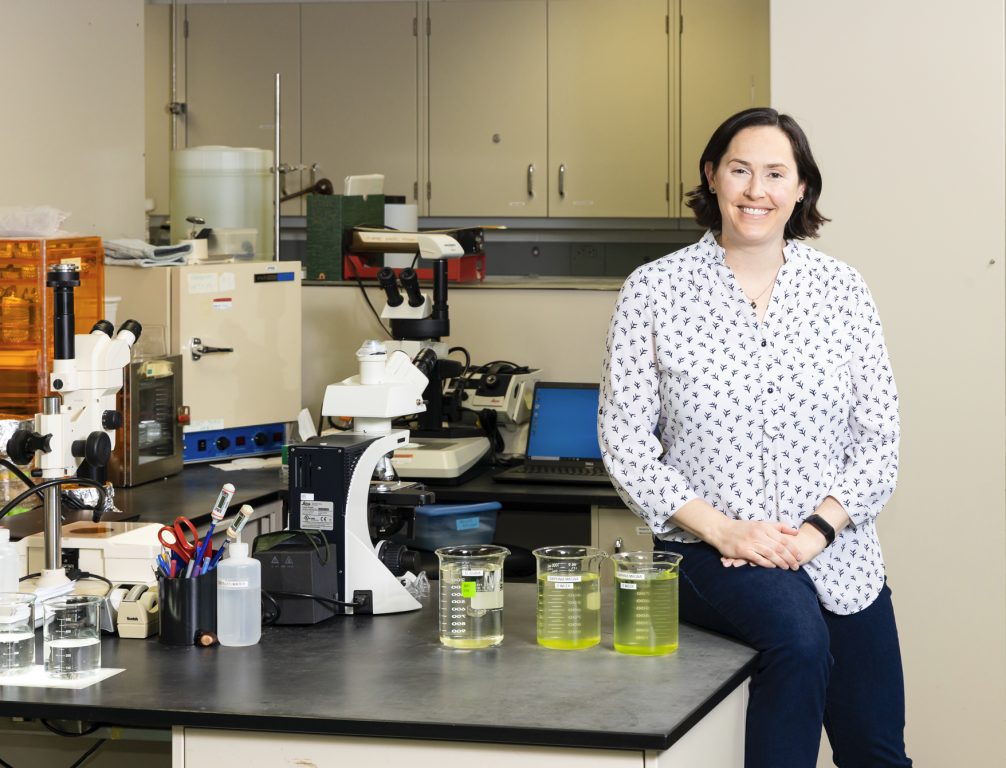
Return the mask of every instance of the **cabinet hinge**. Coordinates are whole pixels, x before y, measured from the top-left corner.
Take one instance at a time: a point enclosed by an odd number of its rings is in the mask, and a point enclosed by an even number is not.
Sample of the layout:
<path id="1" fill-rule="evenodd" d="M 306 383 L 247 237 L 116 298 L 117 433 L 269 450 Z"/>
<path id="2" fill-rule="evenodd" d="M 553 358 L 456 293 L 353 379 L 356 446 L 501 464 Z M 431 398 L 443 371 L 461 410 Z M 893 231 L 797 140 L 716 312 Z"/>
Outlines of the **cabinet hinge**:
<path id="1" fill-rule="evenodd" d="M 679 18 L 679 34 L 683 34 L 683 16 L 682 14 Z"/>
<path id="2" fill-rule="evenodd" d="M 418 181 L 414 181 L 414 193 L 413 195 L 414 199 L 418 201 L 419 188 L 418 190 Z"/>
<path id="3" fill-rule="evenodd" d="M 426 187 L 426 196 L 427 200 L 431 200 L 431 195 L 432 185 L 430 181 L 428 181 Z"/>
<path id="4" fill-rule="evenodd" d="M 669 181 L 666 185 L 666 189 L 665 191 L 666 197 L 666 199 L 669 203 L 670 199 L 670 186 Z"/>
<path id="5" fill-rule="evenodd" d="M 683 201 L 684 194 L 683 187 L 683 182 L 680 183 L 679 192 L 679 201 Z"/>
<path id="6" fill-rule="evenodd" d="M 188 20 L 184 20 L 183 25 L 183 36 L 184 38 L 188 38 L 189 34 L 189 22 Z"/>
<path id="7" fill-rule="evenodd" d="M 669 15 L 665 17 L 665 33 L 669 34 L 670 30 L 669 23 Z"/>
<path id="8" fill-rule="evenodd" d="M 413 19 L 413 34 L 414 36 L 418 36 L 418 19 L 417 17 Z"/>
<path id="9" fill-rule="evenodd" d="M 430 36 L 431 32 L 431 18 L 427 17 L 426 22 L 426 32 L 427 36 Z"/>

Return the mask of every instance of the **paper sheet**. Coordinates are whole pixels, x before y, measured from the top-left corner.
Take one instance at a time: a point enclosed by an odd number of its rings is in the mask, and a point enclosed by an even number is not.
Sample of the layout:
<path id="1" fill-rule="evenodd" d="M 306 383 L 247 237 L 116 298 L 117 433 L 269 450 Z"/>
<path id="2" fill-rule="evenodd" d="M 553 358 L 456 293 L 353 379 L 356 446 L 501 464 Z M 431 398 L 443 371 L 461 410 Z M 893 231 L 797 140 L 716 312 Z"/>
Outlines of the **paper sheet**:
<path id="1" fill-rule="evenodd" d="M 95 675 L 85 678 L 74 680 L 63 680 L 46 677 L 43 665 L 35 665 L 31 671 L 23 675 L 11 676 L 0 676 L 0 687 L 12 686 L 17 687 L 34 687 L 72 689 L 83 689 L 124 671 L 124 669 L 110 668 L 102 668 Z"/>

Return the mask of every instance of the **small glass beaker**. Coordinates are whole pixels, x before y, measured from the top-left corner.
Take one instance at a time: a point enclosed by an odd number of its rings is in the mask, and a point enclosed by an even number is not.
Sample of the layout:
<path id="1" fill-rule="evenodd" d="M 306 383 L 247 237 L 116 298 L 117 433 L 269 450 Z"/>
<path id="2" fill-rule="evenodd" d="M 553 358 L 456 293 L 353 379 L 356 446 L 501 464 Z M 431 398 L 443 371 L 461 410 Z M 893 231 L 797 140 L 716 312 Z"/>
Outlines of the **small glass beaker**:
<path id="1" fill-rule="evenodd" d="M 600 567 L 607 554 L 600 549 L 583 546 L 552 546 L 533 550 L 537 567 L 537 639 L 539 644 L 556 649 L 582 649 L 597 645 L 600 640 Z"/>
<path id="2" fill-rule="evenodd" d="M 623 552 L 613 556 L 615 592 L 615 615 L 614 646 L 617 651 L 632 655 L 652 656 L 669 654 L 678 648 L 678 578 L 681 555 L 675 553 L 658 551 Z"/>
<path id="3" fill-rule="evenodd" d="M 44 615 L 43 632 L 45 667 L 46 675 L 54 678 L 71 680 L 90 676 L 97 673 L 101 666 L 101 651 L 99 618 L 104 598 L 99 596 L 77 595 L 68 595 L 45 600 L 42 605 Z"/>
<path id="4" fill-rule="evenodd" d="M 440 638 L 442 643 L 450 647 L 472 649 L 498 645 L 503 640 L 503 561 L 510 551 L 504 547 L 489 545 L 443 547 L 435 551 L 440 561 Z"/>
<path id="5" fill-rule="evenodd" d="M 0 677 L 24 674 L 33 669 L 35 660 L 35 595 L 5 592 L 0 594 Z"/>

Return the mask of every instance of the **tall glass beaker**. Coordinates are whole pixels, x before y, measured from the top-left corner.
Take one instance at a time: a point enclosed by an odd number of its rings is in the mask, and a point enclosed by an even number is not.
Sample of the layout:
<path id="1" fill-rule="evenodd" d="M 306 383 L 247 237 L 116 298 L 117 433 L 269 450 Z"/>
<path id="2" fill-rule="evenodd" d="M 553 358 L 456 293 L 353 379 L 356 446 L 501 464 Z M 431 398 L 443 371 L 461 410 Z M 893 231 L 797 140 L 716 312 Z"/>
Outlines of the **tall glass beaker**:
<path id="1" fill-rule="evenodd" d="M 436 550 L 440 563 L 440 639 L 445 645 L 456 648 L 483 648 L 498 645 L 503 638 L 503 560 L 511 552 L 503 547 L 490 545 L 447 546 Z"/>
<path id="2" fill-rule="evenodd" d="M 46 676 L 70 680 L 91 676 L 100 670 L 101 664 L 100 626 L 99 619 L 104 597 L 81 595 L 69 595 L 48 599 L 41 604 L 44 614 L 43 635 Z"/>
<path id="3" fill-rule="evenodd" d="M 35 660 L 35 626 L 34 622 L 35 594 L 0 593 L 0 677 L 24 674 L 33 668 Z"/>
<path id="4" fill-rule="evenodd" d="M 582 649 L 597 645 L 600 640 L 600 564 L 608 555 L 600 549 L 582 546 L 552 546 L 533 550 L 537 567 L 537 639 L 539 644 L 556 649 Z"/>
<path id="5" fill-rule="evenodd" d="M 681 555 L 675 553 L 658 551 L 620 553 L 613 556 L 615 591 L 615 617 L 614 646 L 617 651 L 632 655 L 666 655 L 678 648 L 678 578 Z"/>

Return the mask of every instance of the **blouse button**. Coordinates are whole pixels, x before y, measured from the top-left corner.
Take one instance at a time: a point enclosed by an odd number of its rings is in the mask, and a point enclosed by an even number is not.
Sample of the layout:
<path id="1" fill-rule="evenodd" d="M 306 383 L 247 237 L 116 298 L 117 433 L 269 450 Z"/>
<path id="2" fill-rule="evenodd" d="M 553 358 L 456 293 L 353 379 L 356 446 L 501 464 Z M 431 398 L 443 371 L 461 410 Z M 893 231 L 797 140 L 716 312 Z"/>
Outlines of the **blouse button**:
<path id="1" fill-rule="evenodd" d="M 770 387 L 767 391 L 770 395 L 771 394 L 774 392 L 774 389 Z"/>
<path id="2" fill-rule="evenodd" d="M 763 347 L 767 346 L 767 341 L 763 340 L 761 342 L 761 346 Z"/>

